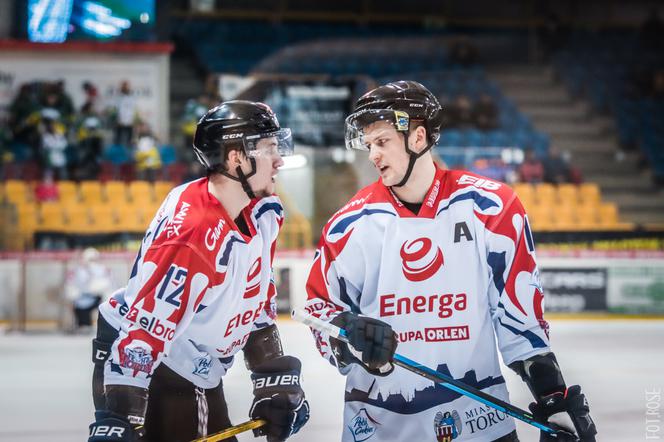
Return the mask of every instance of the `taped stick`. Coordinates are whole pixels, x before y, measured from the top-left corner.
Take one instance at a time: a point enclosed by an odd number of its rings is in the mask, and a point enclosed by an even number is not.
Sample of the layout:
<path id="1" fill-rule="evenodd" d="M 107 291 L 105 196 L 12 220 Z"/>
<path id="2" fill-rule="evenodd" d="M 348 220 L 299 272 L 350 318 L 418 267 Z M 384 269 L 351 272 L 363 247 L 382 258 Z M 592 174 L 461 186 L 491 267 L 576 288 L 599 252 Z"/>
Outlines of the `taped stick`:
<path id="1" fill-rule="evenodd" d="M 535 420 L 533 416 L 528 412 L 457 380 L 452 377 L 434 370 L 399 354 L 395 353 L 392 363 L 409 371 L 420 375 L 447 388 L 507 414 L 515 418 L 533 426 L 556 437 L 557 431 Z M 301 310 L 292 310 L 292 318 L 321 332 L 347 343 L 349 343 L 344 330 L 328 322 L 308 314 Z"/>
<path id="2" fill-rule="evenodd" d="M 260 427 L 266 424 L 266 421 L 262 419 L 257 419 L 253 420 L 250 420 L 237 425 L 233 426 L 221 431 L 205 437 L 193 440 L 192 442 L 218 442 L 236 435 L 246 431 L 252 430 Z"/>

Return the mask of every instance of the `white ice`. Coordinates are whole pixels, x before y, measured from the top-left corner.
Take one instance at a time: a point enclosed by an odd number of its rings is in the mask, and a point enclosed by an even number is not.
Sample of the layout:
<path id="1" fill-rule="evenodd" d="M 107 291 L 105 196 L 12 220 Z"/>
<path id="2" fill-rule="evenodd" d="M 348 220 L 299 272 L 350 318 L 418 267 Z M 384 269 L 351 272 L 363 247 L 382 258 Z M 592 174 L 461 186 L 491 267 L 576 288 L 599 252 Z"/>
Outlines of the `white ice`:
<path id="1" fill-rule="evenodd" d="M 646 440 L 646 419 L 660 419 L 655 436 L 664 440 L 664 409 L 648 404 L 659 413 L 647 416 L 646 391 L 664 390 L 664 321 L 560 321 L 552 321 L 552 344 L 568 384 L 580 384 L 587 396 L 599 431 L 598 440 L 628 442 Z M 40 442 L 86 441 L 88 424 L 92 421 L 90 336 L 34 335 L 0 334 L 0 441 Z M 311 406 L 311 420 L 301 433 L 289 440 L 325 442 L 339 441 L 342 428 L 343 377 L 319 356 L 307 328 L 291 321 L 283 321 L 279 324 L 286 352 L 303 360 L 304 387 Z M 224 381 L 232 419 L 235 424 L 246 420 L 251 398 L 251 385 L 241 355 Z M 526 386 L 508 369 L 504 369 L 514 405 L 526 408 L 531 398 Z M 538 435 L 532 428 L 518 423 L 518 430 L 522 441 L 538 441 Z M 251 433 L 244 433 L 239 441 L 255 441 Z"/>

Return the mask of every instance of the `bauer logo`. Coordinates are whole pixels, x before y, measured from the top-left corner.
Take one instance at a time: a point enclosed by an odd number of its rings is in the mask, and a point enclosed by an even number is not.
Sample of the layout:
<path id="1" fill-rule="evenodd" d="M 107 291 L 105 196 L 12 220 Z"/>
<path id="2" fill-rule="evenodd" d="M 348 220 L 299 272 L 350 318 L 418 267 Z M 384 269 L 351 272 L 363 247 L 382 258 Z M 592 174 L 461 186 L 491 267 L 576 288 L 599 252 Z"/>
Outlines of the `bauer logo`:
<path id="1" fill-rule="evenodd" d="M 404 242 L 401 248 L 400 253 L 402 261 L 402 270 L 405 277 L 410 281 L 417 282 L 426 280 L 432 277 L 440 268 L 445 263 L 441 249 L 437 247 L 435 253 L 432 249 L 432 241 L 428 238 L 419 238 L 412 241 L 408 241 Z"/>
<path id="2" fill-rule="evenodd" d="M 376 426 L 380 424 L 370 416 L 365 408 L 362 408 L 350 421 L 347 427 L 353 438 L 354 442 L 359 442 L 367 440 L 375 434 L 376 430 Z"/>
<path id="3" fill-rule="evenodd" d="M 438 442 L 450 442 L 460 436 L 462 432 L 462 421 L 457 411 L 453 410 L 452 412 L 437 412 L 434 419 L 434 431 Z"/>
<path id="4" fill-rule="evenodd" d="M 258 257 L 251 267 L 248 274 L 247 279 L 247 284 L 245 292 L 243 296 L 244 299 L 248 299 L 253 297 L 259 294 L 260 290 L 260 279 L 261 263 L 261 259 L 262 258 Z"/>

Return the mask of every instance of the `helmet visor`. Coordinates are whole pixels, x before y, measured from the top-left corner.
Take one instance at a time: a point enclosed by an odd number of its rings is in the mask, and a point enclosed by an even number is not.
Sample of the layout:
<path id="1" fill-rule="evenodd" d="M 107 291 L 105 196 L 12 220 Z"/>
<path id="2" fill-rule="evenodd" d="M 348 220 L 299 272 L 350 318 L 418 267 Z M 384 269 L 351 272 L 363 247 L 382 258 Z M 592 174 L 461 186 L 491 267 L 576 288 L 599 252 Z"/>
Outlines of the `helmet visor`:
<path id="1" fill-rule="evenodd" d="M 245 151 L 249 156 L 256 157 L 264 155 L 273 155 L 278 153 L 281 156 L 288 156 L 293 154 L 294 147 L 291 129 L 287 128 L 282 128 L 277 131 L 253 135 L 246 136 L 243 140 Z"/>
<path id="2" fill-rule="evenodd" d="M 366 151 L 370 149 L 365 139 L 364 129 L 369 126 L 378 122 L 385 122 L 391 125 L 399 132 L 406 132 L 409 127 L 409 116 L 406 112 L 389 109 L 366 109 L 354 113 L 347 117 L 345 121 L 345 140 L 346 148 L 350 150 L 352 149 Z"/>

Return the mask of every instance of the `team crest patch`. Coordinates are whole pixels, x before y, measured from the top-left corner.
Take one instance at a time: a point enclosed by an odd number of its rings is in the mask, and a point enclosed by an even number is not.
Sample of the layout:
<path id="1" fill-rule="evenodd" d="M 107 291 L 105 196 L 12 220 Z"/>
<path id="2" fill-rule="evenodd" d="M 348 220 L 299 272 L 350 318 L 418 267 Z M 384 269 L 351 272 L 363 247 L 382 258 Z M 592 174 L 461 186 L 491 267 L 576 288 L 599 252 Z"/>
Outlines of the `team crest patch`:
<path id="1" fill-rule="evenodd" d="M 365 408 L 361 408 L 358 412 L 351 420 L 347 428 L 348 428 L 352 435 L 354 442 L 359 442 L 364 441 L 372 437 L 376 431 L 376 425 L 380 424 L 370 416 Z"/>
<path id="2" fill-rule="evenodd" d="M 205 379 L 207 379 L 209 375 L 212 363 L 211 355 L 207 355 L 204 357 L 194 358 L 194 369 L 192 373 Z"/>
<path id="3" fill-rule="evenodd" d="M 395 118 L 395 122 L 396 130 L 399 131 L 407 131 L 409 128 L 409 116 L 406 112 L 400 111 L 394 111 Z"/>
<path id="4" fill-rule="evenodd" d="M 133 377 L 139 372 L 150 373 L 152 370 L 153 362 L 153 358 L 151 354 L 147 349 L 140 347 L 134 348 L 126 348 L 120 356 L 120 366 L 133 370 Z"/>
<path id="5" fill-rule="evenodd" d="M 434 431 L 438 442 L 450 442 L 460 436 L 462 432 L 462 421 L 457 411 L 453 410 L 452 412 L 437 412 L 434 419 Z"/>

